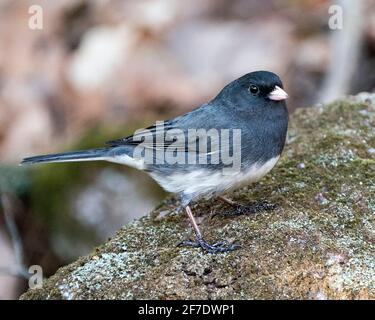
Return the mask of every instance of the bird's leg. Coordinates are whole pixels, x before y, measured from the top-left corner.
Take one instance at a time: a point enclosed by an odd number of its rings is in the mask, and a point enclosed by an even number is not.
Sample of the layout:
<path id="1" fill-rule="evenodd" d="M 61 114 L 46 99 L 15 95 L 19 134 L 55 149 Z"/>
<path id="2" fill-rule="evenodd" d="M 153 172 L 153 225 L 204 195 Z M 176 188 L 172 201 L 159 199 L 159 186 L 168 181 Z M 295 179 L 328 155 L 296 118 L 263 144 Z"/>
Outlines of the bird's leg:
<path id="1" fill-rule="evenodd" d="M 197 238 L 202 238 L 202 235 L 200 230 L 192 213 L 190 206 L 186 206 L 186 208 L 185 209 L 191 224 L 193 228 Z"/>
<path id="2" fill-rule="evenodd" d="M 241 205 L 236 202 L 226 197 L 222 196 L 218 196 L 218 200 L 219 199 L 224 202 L 234 207 L 238 206 Z"/>
<path id="3" fill-rule="evenodd" d="M 244 206 L 226 197 L 222 196 L 218 196 L 218 199 L 229 205 L 234 208 L 234 211 L 224 214 L 227 215 L 240 215 L 244 214 L 244 213 L 247 208 Z M 221 213 L 216 213 L 212 215 L 212 218 L 217 215 Z"/>
<path id="4" fill-rule="evenodd" d="M 209 253 L 219 253 L 231 251 L 236 250 L 239 246 L 240 245 L 233 244 L 229 244 L 225 241 L 221 241 L 211 245 L 204 240 L 202 236 L 202 234 L 197 224 L 195 219 L 189 206 L 185 206 L 187 207 L 185 209 L 195 233 L 196 239 L 196 241 L 187 240 L 180 243 L 179 246 L 198 247 L 200 247 L 205 251 Z"/>
<path id="5" fill-rule="evenodd" d="M 276 205 L 268 203 L 267 201 L 260 202 L 250 205 L 243 205 L 236 202 L 223 196 L 218 196 L 218 199 L 233 207 L 235 210 L 231 212 L 221 213 L 215 213 L 212 217 L 212 218 L 217 215 L 234 216 L 248 214 L 254 214 L 259 212 L 266 211 L 274 210 L 276 207 Z"/>

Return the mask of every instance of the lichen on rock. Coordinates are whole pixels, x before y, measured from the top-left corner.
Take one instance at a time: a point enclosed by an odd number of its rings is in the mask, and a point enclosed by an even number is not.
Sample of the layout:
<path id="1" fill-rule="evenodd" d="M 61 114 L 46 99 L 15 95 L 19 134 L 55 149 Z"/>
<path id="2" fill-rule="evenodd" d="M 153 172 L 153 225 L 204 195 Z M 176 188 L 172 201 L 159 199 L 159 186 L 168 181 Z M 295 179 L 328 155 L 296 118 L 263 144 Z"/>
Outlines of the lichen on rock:
<path id="1" fill-rule="evenodd" d="M 232 209 L 215 200 L 196 203 L 193 208 L 207 240 L 212 241 L 219 239 L 238 242 L 242 247 L 236 251 L 218 255 L 207 254 L 198 249 L 176 247 L 179 242 L 193 236 L 185 215 L 176 212 L 176 203 L 172 196 L 147 216 L 123 227 L 106 243 L 96 249 L 88 256 L 80 258 L 75 262 L 58 270 L 56 274 L 45 281 L 42 288 L 30 290 L 20 298 L 25 299 L 345 299 L 375 299 L 375 151 L 375 95 L 364 93 L 323 106 L 298 110 L 292 115 L 286 148 L 277 166 L 260 182 L 236 191 L 233 195 L 234 200 L 244 204 L 266 201 L 278 205 L 273 211 L 235 217 L 217 216 L 211 219 L 212 212 L 226 212 Z"/>

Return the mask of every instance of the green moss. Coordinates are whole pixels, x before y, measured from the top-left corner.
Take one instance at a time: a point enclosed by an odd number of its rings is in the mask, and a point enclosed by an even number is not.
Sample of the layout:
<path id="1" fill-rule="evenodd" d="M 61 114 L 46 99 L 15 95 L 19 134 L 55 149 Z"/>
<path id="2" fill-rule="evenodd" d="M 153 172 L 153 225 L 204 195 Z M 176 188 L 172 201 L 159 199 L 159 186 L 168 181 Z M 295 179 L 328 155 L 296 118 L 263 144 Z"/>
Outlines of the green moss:
<path id="1" fill-rule="evenodd" d="M 298 110 L 292 117 L 288 137 L 288 143 L 282 158 L 274 170 L 257 184 L 235 191 L 232 198 L 244 204 L 266 200 L 279 206 L 274 210 L 246 216 L 232 217 L 217 216 L 211 220 L 210 215 L 213 211 L 225 212 L 232 209 L 215 200 L 197 203 L 192 209 L 200 222 L 206 239 L 210 241 L 221 239 L 238 242 L 241 246 L 240 250 L 219 255 L 204 254 L 201 250 L 176 247 L 177 243 L 192 236 L 186 217 L 176 212 L 176 204 L 173 197 L 168 198 L 148 216 L 125 226 L 109 241 L 93 251 L 93 253 L 62 269 L 45 282 L 43 289 L 30 291 L 21 298 L 28 299 L 48 298 L 97 299 L 108 298 L 137 299 L 262 299 L 375 298 L 375 263 L 373 258 L 375 250 L 375 165 L 375 155 L 367 150 L 374 147 L 375 107 L 369 104 L 361 102 L 359 97 L 333 103 L 323 107 Z"/>

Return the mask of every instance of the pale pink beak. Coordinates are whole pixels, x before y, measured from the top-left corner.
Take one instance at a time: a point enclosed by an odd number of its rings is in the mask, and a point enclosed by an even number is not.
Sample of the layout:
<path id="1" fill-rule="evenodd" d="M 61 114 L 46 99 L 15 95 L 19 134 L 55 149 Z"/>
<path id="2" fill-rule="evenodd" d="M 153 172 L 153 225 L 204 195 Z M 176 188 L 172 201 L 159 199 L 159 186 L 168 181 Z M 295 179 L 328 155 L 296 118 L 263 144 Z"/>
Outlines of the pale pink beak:
<path id="1" fill-rule="evenodd" d="M 288 98 L 288 94 L 281 88 L 279 86 L 275 86 L 274 90 L 270 93 L 269 92 L 268 98 L 272 100 L 279 101 L 284 100 Z"/>

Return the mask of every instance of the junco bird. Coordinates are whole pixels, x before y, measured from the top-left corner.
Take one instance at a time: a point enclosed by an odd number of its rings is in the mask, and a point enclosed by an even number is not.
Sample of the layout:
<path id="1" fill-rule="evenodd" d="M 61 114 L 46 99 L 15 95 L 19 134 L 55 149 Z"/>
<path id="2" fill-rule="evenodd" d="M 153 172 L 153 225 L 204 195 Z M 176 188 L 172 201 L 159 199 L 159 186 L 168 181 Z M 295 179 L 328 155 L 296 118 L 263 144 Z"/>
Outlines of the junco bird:
<path id="1" fill-rule="evenodd" d="M 214 99 L 183 115 L 163 122 L 158 122 L 149 128 L 137 130 L 134 135 L 117 140 L 108 142 L 106 147 L 95 149 L 37 156 L 23 159 L 22 164 L 29 164 L 55 162 L 84 161 L 101 160 L 123 164 L 145 171 L 160 185 L 167 191 L 178 194 L 181 201 L 181 205 L 186 211 L 196 235 L 196 241 L 185 241 L 181 245 L 200 247 L 205 251 L 212 253 L 231 251 L 237 248 L 237 244 L 229 244 L 223 241 L 211 245 L 205 241 L 189 206 L 192 201 L 219 196 L 239 187 L 257 181 L 270 171 L 276 164 L 284 147 L 288 123 L 288 114 L 285 100 L 288 96 L 279 77 L 274 73 L 266 71 L 255 71 L 247 74 L 226 85 Z"/>

